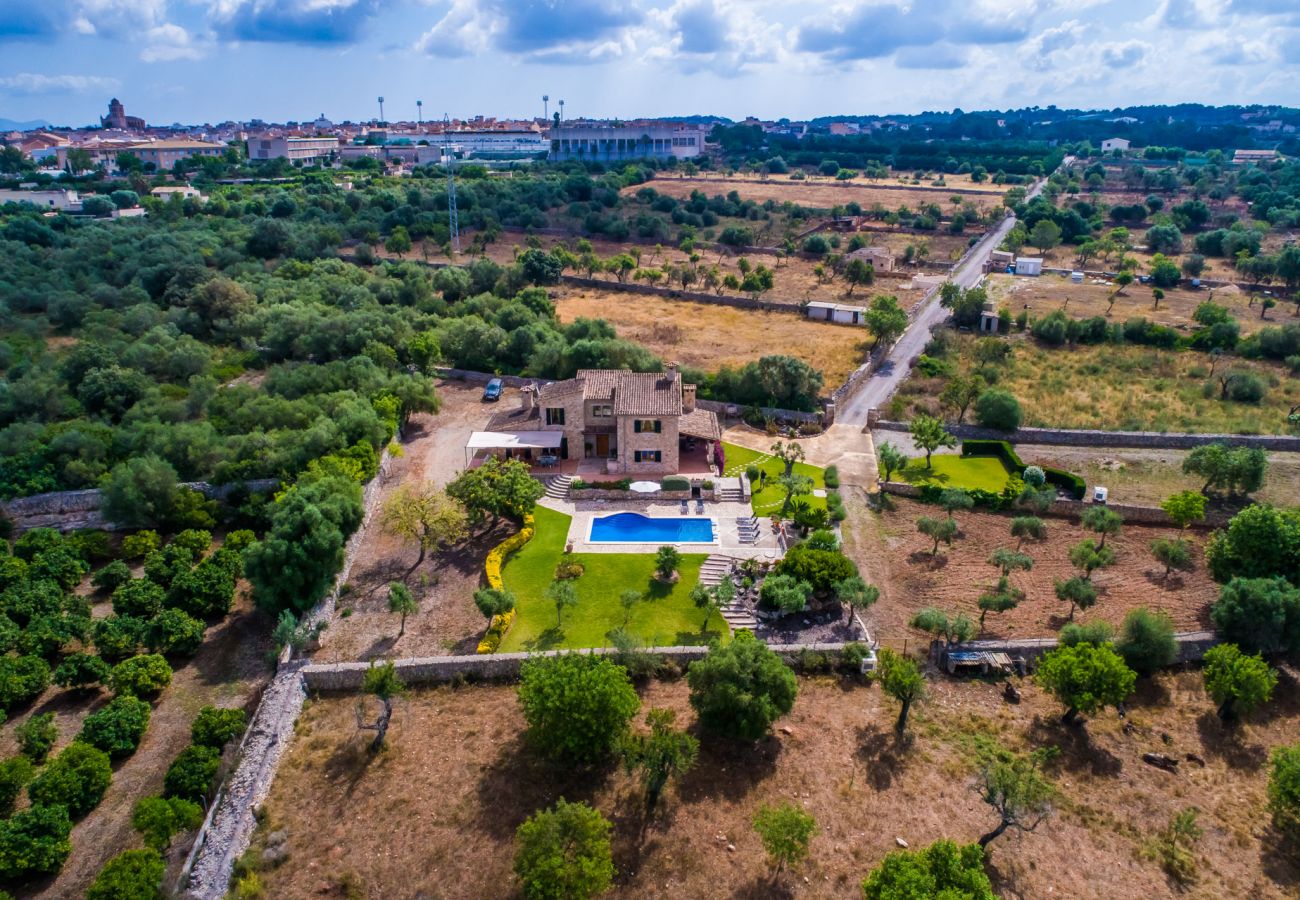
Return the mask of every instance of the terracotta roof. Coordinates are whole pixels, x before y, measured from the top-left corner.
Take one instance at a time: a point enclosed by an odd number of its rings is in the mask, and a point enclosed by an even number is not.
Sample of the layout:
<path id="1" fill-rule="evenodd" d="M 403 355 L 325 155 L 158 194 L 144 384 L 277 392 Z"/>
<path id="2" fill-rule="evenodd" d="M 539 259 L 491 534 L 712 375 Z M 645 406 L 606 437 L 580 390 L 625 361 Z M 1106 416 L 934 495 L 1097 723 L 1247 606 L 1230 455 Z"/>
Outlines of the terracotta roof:
<path id="1" fill-rule="evenodd" d="M 570 379 L 562 381 L 554 382 L 540 386 L 538 390 L 538 402 L 543 404 L 564 399 L 582 391 L 582 383 L 577 379 Z"/>
<path id="2" fill-rule="evenodd" d="M 584 400 L 608 400 L 612 399 L 622 376 L 630 374 L 621 370 L 580 370 L 577 374 L 577 380 L 582 383 Z"/>
<path id="3" fill-rule="evenodd" d="M 539 408 L 535 407 L 531 411 L 521 406 L 511 410 L 498 412 L 492 415 L 486 427 L 490 431 L 501 431 L 518 429 L 540 420 Z"/>
<path id="4" fill-rule="evenodd" d="M 721 429 L 715 413 L 698 407 L 679 418 L 679 433 L 716 441 L 721 439 Z"/>
<path id="5" fill-rule="evenodd" d="M 640 373 L 620 372 L 614 392 L 613 415 L 664 416 L 680 416 L 682 412 L 682 394 L 680 376 L 677 372 L 667 373 Z"/>

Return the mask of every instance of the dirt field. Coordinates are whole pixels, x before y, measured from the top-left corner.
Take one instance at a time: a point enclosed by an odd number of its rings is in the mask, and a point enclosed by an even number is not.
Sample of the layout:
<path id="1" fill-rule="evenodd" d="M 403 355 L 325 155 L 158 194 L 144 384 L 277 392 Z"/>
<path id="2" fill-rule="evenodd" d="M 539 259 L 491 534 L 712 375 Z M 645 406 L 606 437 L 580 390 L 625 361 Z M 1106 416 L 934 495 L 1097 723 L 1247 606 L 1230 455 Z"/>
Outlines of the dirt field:
<path id="1" fill-rule="evenodd" d="M 766 354 L 779 353 L 794 356 L 822 371 L 828 389 L 840 384 L 861 364 L 871 340 L 866 328 L 813 322 L 795 313 L 767 312 L 673 300 L 650 296 L 632 296 L 568 288 L 561 292 L 555 306 L 560 320 L 566 323 L 579 317 L 602 318 L 614 325 L 620 336 L 644 345 L 666 360 L 676 360 L 684 365 L 713 372 L 726 365 L 735 369 Z"/>
<path id="2" fill-rule="evenodd" d="M 472 653 L 487 623 L 473 605 L 472 594 L 481 584 L 485 554 L 509 532 L 475 534 L 467 544 L 446 553 L 430 554 L 418 570 L 411 572 L 419 549 L 385 533 L 374 519 L 363 531 L 361 547 L 349 581 L 351 589 L 343 598 L 314 658 L 320 661 L 353 661 L 385 656 L 426 656 Z M 443 485 L 465 467 L 464 446 L 471 431 L 483 428 L 490 413 L 519 401 L 514 392 L 509 390 L 497 406 L 481 402 L 482 386 L 445 380 L 437 386 L 442 406 L 437 416 L 415 415 L 403 443 L 404 456 L 395 461 L 383 484 L 384 497 L 402 485 L 430 480 Z M 405 634 L 397 640 L 399 619 L 387 609 L 387 584 L 395 580 L 404 580 L 419 602 L 420 610 L 407 618 Z"/>
<path id="3" fill-rule="evenodd" d="M 155 703 L 148 728 L 135 754 L 114 766 L 112 783 L 100 804 L 74 827 L 70 838 L 72 851 L 57 878 L 13 893 L 18 897 L 70 898 L 82 896 L 106 861 L 122 851 L 143 846 L 129 821 L 134 805 L 140 798 L 161 792 L 165 771 L 190 738 L 190 725 L 195 714 L 205 705 L 252 708 L 270 674 L 271 621 L 241 597 L 233 613 L 221 624 L 208 630 L 200 652 L 189 662 L 171 661 L 175 668 L 172 683 Z M 12 711 L 0 734 L 5 757 L 16 751 L 13 730 L 30 715 L 53 711 L 59 735 L 54 754 L 76 738 L 85 717 L 105 705 L 111 697 L 106 690 L 85 696 L 53 686 L 26 709 Z M 189 849 L 189 836 L 180 836 L 169 852 L 168 885 L 172 884 Z M 108 607 L 106 599 L 97 607 Z"/>
<path id="4" fill-rule="evenodd" d="M 1193 318 L 1196 306 L 1208 300 L 1227 307 L 1239 324 L 1243 336 L 1251 334 L 1266 326 L 1274 326 L 1287 320 L 1293 307 L 1276 307 L 1268 312 L 1265 320 L 1260 318 L 1261 307 L 1257 302 L 1251 307 L 1249 295 L 1236 287 L 1194 290 L 1189 287 L 1167 289 L 1157 309 L 1149 285 L 1132 284 L 1116 297 L 1113 307 L 1107 315 L 1108 301 L 1116 287 L 1091 278 L 1080 284 L 1073 283 L 1065 276 L 1018 277 L 1013 275 L 993 274 L 985 281 L 991 297 L 998 305 L 1007 307 L 1015 316 L 1027 308 L 1033 317 L 1042 317 L 1059 308 L 1075 319 L 1102 315 L 1117 323 L 1139 317 L 1190 332 L 1200 327 Z"/>
<path id="5" fill-rule="evenodd" d="M 860 896 L 860 881 L 901 838 L 917 849 L 941 837 L 972 842 L 997 822 L 972 788 L 981 754 L 999 744 L 1018 751 L 1055 744 L 1063 751 L 1048 771 L 1060 792 L 1055 815 L 1031 834 L 1008 833 L 990 846 L 990 873 L 999 897 L 1170 898 L 1180 895 L 1166 875 L 1142 853 L 1152 832 L 1186 807 L 1197 806 L 1204 835 L 1196 848 L 1201 880 L 1193 896 L 1283 898 L 1300 875 L 1278 848 L 1264 816 L 1267 751 L 1295 737 L 1300 721 L 1293 681 L 1277 691 L 1279 699 L 1233 737 L 1224 736 L 1197 673 L 1167 674 L 1142 687 L 1123 723 L 1109 710 L 1077 730 L 1058 726 L 1059 706 L 1026 680 L 1020 705 L 1005 705 L 995 684 L 932 680 L 929 701 L 916 707 L 906 739 L 892 736 L 898 706 L 875 689 L 828 677 L 802 678 L 795 708 L 770 738 L 743 748 L 704 737 L 697 767 L 664 795 L 664 805 L 640 841 L 640 793 L 620 767 L 573 771 L 537 759 L 520 737 L 524 726 L 512 685 L 420 690 L 397 702 L 389 751 L 371 760 L 355 728 L 354 697 L 332 696 L 310 702 L 274 785 L 258 840 L 277 830 L 287 832 L 287 862 L 259 874 L 267 897 L 466 898 L 519 896 L 512 870 L 515 828 L 526 816 L 560 798 L 590 802 L 614 822 L 615 898 L 840 898 Z M 750 822 L 760 804 L 791 801 L 806 808 L 819 822 L 806 865 L 774 881 Z M 684 681 L 651 683 L 642 693 L 643 707 L 672 707 L 681 726 L 693 725 Z M 1203 757 L 1174 775 L 1141 763 L 1146 751 Z"/>
<path id="6" fill-rule="evenodd" d="M 986 560 L 997 546 L 1015 547 L 1016 541 L 1009 536 L 1010 514 L 969 511 L 956 514 L 961 533 L 951 548 L 941 545 L 938 557 L 931 557 L 932 541 L 915 529 L 918 517 L 944 515 L 938 507 L 893 497 L 893 510 L 873 514 L 879 537 L 879 551 L 858 559 L 867 580 L 881 587 L 882 599 L 868 612 L 873 636 L 896 642 L 907 636 L 925 638 L 906 624 L 917 610 L 927 606 L 965 612 L 978 620 L 977 599 L 985 587 L 997 582 L 997 572 Z M 1076 613 L 1076 620 L 1102 619 L 1118 626 L 1129 609 L 1143 605 L 1170 613 L 1179 631 L 1209 627 L 1208 608 L 1219 592 L 1197 552 L 1197 569 L 1188 573 L 1175 573 L 1165 579 L 1149 548 L 1154 538 L 1176 536 L 1176 529 L 1126 525 L 1121 535 L 1106 539 L 1117 555 L 1115 566 L 1092 573 L 1101 597 L 1088 613 Z M 1010 580 L 1026 593 L 1026 599 L 1012 611 L 987 614 L 984 636 L 994 638 L 1028 638 L 1054 635 L 1067 620 L 1068 606 L 1055 598 L 1053 583 L 1080 573 L 1069 563 L 1069 548 L 1093 534 L 1082 529 L 1077 521 L 1051 517 L 1046 519 L 1050 537 L 1040 544 L 1028 540 L 1022 549 L 1036 560 L 1032 571 L 1015 573 Z M 1203 547 L 1205 533 L 1193 533 L 1192 540 Z"/>
<path id="7" fill-rule="evenodd" d="M 883 182 L 873 184 L 862 179 L 839 181 L 831 179 L 790 180 L 789 176 L 773 175 L 767 181 L 756 178 L 701 176 L 680 179 L 670 178 L 653 180 L 647 184 L 661 193 L 679 198 L 688 197 L 696 189 L 710 196 L 736 191 L 742 199 L 751 199 L 761 202 L 770 199 L 778 203 L 789 202 L 817 209 L 825 209 L 855 201 L 867 210 L 878 203 L 892 211 L 904 204 L 913 210 L 924 204 L 937 203 L 946 215 L 954 208 L 949 198 L 954 195 L 954 188 L 967 189 L 966 185 L 951 184 L 941 187 Z M 996 191 L 958 194 L 963 203 L 970 202 L 982 210 L 1001 206 L 1005 186 Z M 623 189 L 625 194 L 633 194 L 645 185 L 639 185 Z"/>

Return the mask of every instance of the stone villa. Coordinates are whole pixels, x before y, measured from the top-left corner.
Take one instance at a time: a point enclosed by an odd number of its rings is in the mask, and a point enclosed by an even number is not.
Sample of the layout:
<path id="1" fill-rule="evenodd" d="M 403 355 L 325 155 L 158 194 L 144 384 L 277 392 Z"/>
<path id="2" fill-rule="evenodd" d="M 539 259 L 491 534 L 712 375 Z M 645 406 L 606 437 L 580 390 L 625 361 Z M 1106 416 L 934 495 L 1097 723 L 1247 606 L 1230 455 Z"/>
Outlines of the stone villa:
<path id="1" fill-rule="evenodd" d="M 522 405 L 517 409 L 496 414 L 489 423 L 490 432 L 517 438 L 480 446 L 517 447 L 528 450 L 550 446 L 559 459 L 582 459 L 581 471 L 625 477 L 659 476 L 681 472 L 684 454 L 707 454 L 722 436 L 716 414 L 696 406 L 696 385 L 683 383 L 677 364 L 669 364 L 663 373 L 637 373 L 620 370 L 580 370 L 575 378 L 521 389 Z"/>

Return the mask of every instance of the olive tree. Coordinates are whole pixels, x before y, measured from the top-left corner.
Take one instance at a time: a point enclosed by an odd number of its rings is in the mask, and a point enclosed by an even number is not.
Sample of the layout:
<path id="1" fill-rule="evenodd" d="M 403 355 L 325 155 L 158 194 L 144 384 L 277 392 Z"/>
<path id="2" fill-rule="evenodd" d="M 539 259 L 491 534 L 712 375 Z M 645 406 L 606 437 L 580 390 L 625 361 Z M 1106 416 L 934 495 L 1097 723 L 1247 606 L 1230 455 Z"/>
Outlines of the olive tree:
<path id="1" fill-rule="evenodd" d="M 981 836 L 978 842 L 980 847 L 985 847 L 1009 828 L 1027 832 L 1035 830 L 1051 813 L 1054 790 L 1040 770 L 1043 754 L 1036 754 L 1029 757 L 1015 756 L 992 760 L 982 767 L 977 782 L 977 789 L 981 797 L 999 816 L 999 823 L 995 828 Z"/>
<path id="2" fill-rule="evenodd" d="M 1081 643 L 1070 647 L 1061 646 L 1042 656 L 1036 676 L 1041 686 L 1067 707 L 1061 719 L 1064 724 L 1074 724 L 1079 713 L 1092 714 L 1107 706 L 1121 704 L 1134 690 L 1136 675 L 1110 645 L 1103 644 Z"/>
<path id="3" fill-rule="evenodd" d="M 1218 714 L 1223 722 L 1231 722 L 1242 716 L 1247 716 L 1270 699 L 1278 679 L 1277 673 L 1258 655 L 1245 655 L 1236 645 L 1228 643 L 1214 646 L 1205 654 L 1203 671 L 1207 693 L 1219 706 Z"/>
<path id="4" fill-rule="evenodd" d="M 905 730 L 911 705 L 925 696 L 925 679 L 919 667 L 915 661 L 885 647 L 879 654 L 876 677 L 885 693 L 901 703 L 900 712 L 895 727 L 900 734 Z"/>
<path id="5" fill-rule="evenodd" d="M 647 713 L 646 720 L 651 733 L 628 735 L 622 745 L 621 751 L 628 773 L 640 775 L 644 789 L 645 815 L 647 819 L 652 815 L 670 778 L 682 776 L 692 768 L 698 755 L 698 741 L 686 732 L 674 730 L 675 712 L 668 709 L 652 709 Z"/>

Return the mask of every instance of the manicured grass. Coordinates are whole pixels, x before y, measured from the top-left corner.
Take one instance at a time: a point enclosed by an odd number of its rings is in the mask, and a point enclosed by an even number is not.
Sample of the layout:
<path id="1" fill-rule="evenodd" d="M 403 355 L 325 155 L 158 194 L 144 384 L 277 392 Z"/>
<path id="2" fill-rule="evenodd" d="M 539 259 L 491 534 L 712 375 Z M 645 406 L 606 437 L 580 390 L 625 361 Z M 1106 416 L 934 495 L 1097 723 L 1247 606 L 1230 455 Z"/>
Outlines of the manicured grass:
<path id="1" fill-rule="evenodd" d="M 931 468 L 927 471 L 924 456 L 909 460 L 907 467 L 897 475 L 912 484 L 932 484 L 969 490 L 978 489 L 996 493 L 1001 492 L 1010 479 L 1010 474 L 1000 459 L 990 456 L 963 457 L 955 454 L 932 454 Z"/>
<path id="2" fill-rule="evenodd" d="M 759 490 L 754 490 L 752 497 L 752 507 L 756 515 L 769 516 L 778 512 L 784 500 L 784 491 L 777 480 L 784 471 L 784 464 L 780 459 L 763 452 L 724 442 L 726 474 L 733 477 L 742 474 L 747 466 L 755 464 L 767 474 L 767 486 Z M 814 490 L 825 490 L 824 469 L 804 463 L 795 463 L 794 473 L 812 478 Z M 807 501 L 812 508 L 826 508 L 825 498 L 806 495 L 795 499 Z"/>
<path id="3" fill-rule="evenodd" d="M 701 630 L 703 615 L 689 599 L 689 592 L 697 582 L 705 554 L 682 554 L 678 582 L 670 587 L 653 579 L 655 557 L 651 554 L 574 554 L 574 558 L 585 567 L 585 572 L 575 583 L 579 602 L 565 611 L 562 626 L 557 629 L 555 605 L 544 596 L 563 552 L 571 517 L 541 506 L 534 510 L 536 533 L 532 541 L 507 562 L 502 574 L 505 585 L 516 596 L 517 616 L 498 649 L 502 652 L 607 646 L 606 632 L 623 624 L 620 596 L 627 589 L 639 590 L 646 598 L 634 608 L 628 627 L 647 646 L 697 645 L 729 632 L 726 623 L 716 612 L 710 617 L 707 634 Z"/>

